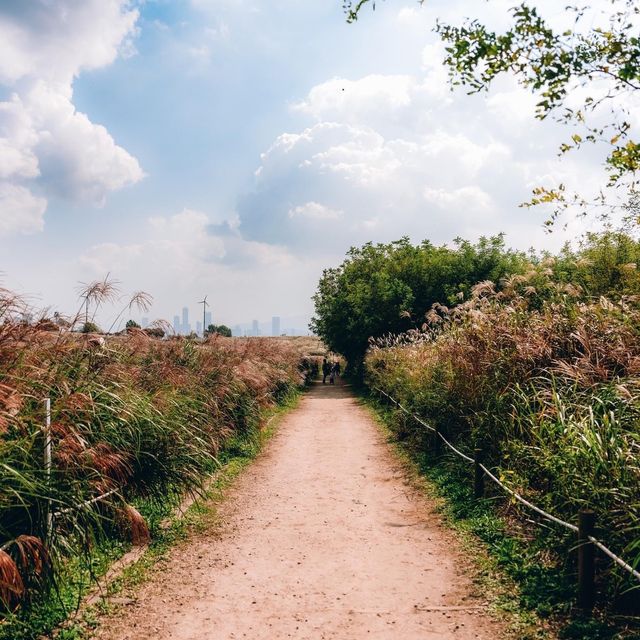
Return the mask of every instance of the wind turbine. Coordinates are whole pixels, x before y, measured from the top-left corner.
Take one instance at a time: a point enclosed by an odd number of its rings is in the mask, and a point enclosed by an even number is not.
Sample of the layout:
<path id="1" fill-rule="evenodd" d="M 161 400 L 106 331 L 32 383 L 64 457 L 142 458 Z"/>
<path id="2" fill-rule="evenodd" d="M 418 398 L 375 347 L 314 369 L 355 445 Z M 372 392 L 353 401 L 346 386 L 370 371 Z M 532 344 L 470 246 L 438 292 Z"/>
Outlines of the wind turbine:
<path id="1" fill-rule="evenodd" d="M 203 339 L 204 339 L 206 332 L 206 307 L 211 305 L 207 302 L 207 296 L 206 294 L 203 300 L 198 302 L 198 304 L 203 304 L 203 327 L 202 331 L 203 335 Z"/>

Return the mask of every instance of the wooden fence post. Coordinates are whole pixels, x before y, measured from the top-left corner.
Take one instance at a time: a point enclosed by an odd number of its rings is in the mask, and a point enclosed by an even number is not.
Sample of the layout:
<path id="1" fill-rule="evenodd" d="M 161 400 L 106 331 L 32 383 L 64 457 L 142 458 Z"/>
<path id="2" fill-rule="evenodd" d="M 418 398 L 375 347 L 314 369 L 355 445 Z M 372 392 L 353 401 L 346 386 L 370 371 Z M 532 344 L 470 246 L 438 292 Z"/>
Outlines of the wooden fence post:
<path id="1" fill-rule="evenodd" d="M 47 485 L 47 490 L 50 491 L 51 483 L 52 459 L 51 413 L 51 400 L 47 397 L 45 400 L 45 426 L 43 430 L 44 442 L 44 468 Z M 53 514 L 51 500 L 49 499 L 47 503 L 46 524 L 46 537 L 48 538 L 52 535 L 53 527 Z"/>
<path id="2" fill-rule="evenodd" d="M 477 448 L 474 451 L 474 495 L 476 499 L 482 498 L 484 495 L 484 473 L 481 467 L 482 457 L 482 453 L 481 449 Z"/>
<path id="3" fill-rule="evenodd" d="M 592 542 L 589 541 L 589 536 L 594 536 L 595 522 L 595 513 L 590 510 L 581 510 L 579 513 L 578 534 L 578 607 L 582 609 L 585 613 L 590 613 L 594 607 L 595 601 L 595 548 Z"/>

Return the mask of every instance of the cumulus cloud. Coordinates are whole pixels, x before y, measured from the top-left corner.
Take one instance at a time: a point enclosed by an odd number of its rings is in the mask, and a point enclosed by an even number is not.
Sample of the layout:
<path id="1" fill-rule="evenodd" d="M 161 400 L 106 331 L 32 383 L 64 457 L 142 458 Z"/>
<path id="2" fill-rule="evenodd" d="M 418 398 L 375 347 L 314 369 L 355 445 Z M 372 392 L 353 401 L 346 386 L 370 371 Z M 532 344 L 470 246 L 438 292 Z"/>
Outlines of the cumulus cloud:
<path id="1" fill-rule="evenodd" d="M 594 174 L 592 165 L 556 164 L 557 124 L 535 122 L 533 98 L 509 79 L 501 80 L 489 94 L 455 99 L 448 88 L 442 64 L 442 45 L 434 42 L 423 49 L 422 74 L 409 75 L 375 74 L 353 79 L 335 77 L 311 88 L 305 97 L 291 105 L 292 112 L 306 116 L 312 123 L 299 132 L 283 132 L 262 155 L 253 190 L 238 201 L 239 229 L 245 238 L 265 243 L 284 242 L 296 253 L 337 253 L 370 240 L 387 241 L 402 235 L 445 242 L 459 235 L 472 238 L 507 231 L 509 242 L 524 248 L 536 242 L 559 245 L 566 237 L 559 231 L 550 242 L 543 232 L 544 214 L 518 208 L 519 203 L 527 199 L 538 178 L 551 175 L 566 182 Z M 409 21 L 414 14 L 408 9 L 398 16 L 399 22 Z"/>
<path id="2" fill-rule="evenodd" d="M 135 33 L 135 24 L 138 18 L 138 10 L 130 8 L 128 0 L 33 0 L 28 2 L 1 3 L 0 8 L 0 38 L 2 54 L 0 58 L 0 83 L 11 84 L 24 77 L 37 77 L 49 82 L 69 86 L 74 78 L 83 70 L 100 68 L 113 62 L 119 53 L 131 53 L 131 38 Z"/>
<path id="3" fill-rule="evenodd" d="M 0 6 L 0 82 L 11 90 L 10 98 L 0 103 L 0 185 L 5 193 L 12 193 L 13 208 L 0 211 L 0 233 L 5 234 L 40 230 L 47 197 L 54 196 L 101 205 L 109 192 L 139 181 L 144 174 L 137 160 L 117 144 L 104 126 L 91 122 L 88 116 L 77 111 L 73 103 L 73 79 L 84 70 L 97 68 L 110 64 L 117 56 L 131 54 L 138 11 L 130 8 L 128 0 L 63 0 L 53 3 L 43 0 L 26 3 L 5 3 Z M 15 218 L 24 215 L 24 224 L 15 224 Z M 21 215 L 18 207 L 25 206 Z"/>
<path id="4" fill-rule="evenodd" d="M 335 220 L 340 218 L 344 213 L 340 210 L 336 210 L 316 202 L 311 201 L 297 207 L 290 209 L 288 214 L 291 219 L 298 216 L 314 219 L 325 220 Z"/>
<path id="5" fill-rule="evenodd" d="M 227 317 L 250 317 L 258 303 L 265 305 L 284 305 L 292 292 L 308 286 L 309 277 L 300 283 L 296 277 L 309 268 L 305 261 L 294 258 L 284 247 L 243 239 L 228 222 L 214 222 L 204 212 L 187 209 L 173 215 L 148 218 L 143 240 L 130 243 L 103 243 L 92 246 L 79 257 L 78 265 L 89 278 L 99 278 L 109 271 L 118 280 L 136 282 L 136 287 L 152 292 L 171 290 L 178 293 L 185 303 L 192 299 L 194 303 L 207 291 L 213 300 L 225 300 Z M 275 294 L 272 285 L 274 278 L 290 282 L 290 286 L 281 288 Z M 173 310 L 165 307 L 155 310 L 159 314 L 170 319 Z M 217 314 L 220 307 L 215 306 L 213 313 Z M 247 295 L 238 295 L 245 290 Z"/>
<path id="6" fill-rule="evenodd" d="M 517 209 L 518 198 L 524 195 L 525 168 L 515 161 L 509 148 L 497 141 L 482 145 L 459 133 L 440 129 L 415 135 L 411 138 L 386 138 L 372 129 L 345 124 L 320 122 L 297 134 L 284 134 L 263 155 L 254 190 L 239 202 L 240 230 L 245 238 L 261 242 L 284 242 L 294 251 L 313 254 L 340 253 L 351 245 L 373 240 L 385 241 L 401 235 L 445 241 L 465 232 L 474 235 L 502 231 L 495 217 L 501 212 L 506 222 Z M 495 195 L 491 184 L 498 173 L 502 188 Z M 538 224 L 531 219 L 529 229 Z"/>
<path id="7" fill-rule="evenodd" d="M 44 198 L 33 195 L 28 189 L 0 181 L 0 236 L 16 233 L 30 233 L 41 231 L 44 225 L 43 217 L 46 207 L 46 202 Z"/>
<path id="8" fill-rule="evenodd" d="M 177 281 L 191 281 L 207 274 L 213 266 L 219 267 L 232 266 L 246 270 L 275 265 L 285 266 L 290 264 L 290 257 L 284 248 L 243 239 L 227 221 L 213 223 L 208 215 L 200 211 L 185 209 L 178 213 L 168 216 L 155 216 L 148 219 L 144 241 L 128 244 L 102 243 L 92 247 L 79 258 L 82 265 L 91 269 L 96 275 L 112 270 L 114 265 L 123 270 L 135 272 L 139 270 L 166 275 Z"/>

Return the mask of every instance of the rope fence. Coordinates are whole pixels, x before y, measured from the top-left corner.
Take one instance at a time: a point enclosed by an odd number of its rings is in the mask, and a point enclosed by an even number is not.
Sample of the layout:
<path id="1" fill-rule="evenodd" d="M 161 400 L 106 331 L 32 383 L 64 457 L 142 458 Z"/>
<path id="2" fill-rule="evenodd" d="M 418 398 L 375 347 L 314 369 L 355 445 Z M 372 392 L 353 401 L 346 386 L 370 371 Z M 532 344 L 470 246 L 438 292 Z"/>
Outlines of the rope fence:
<path id="1" fill-rule="evenodd" d="M 579 512 L 579 526 L 560 519 L 535 505 L 507 486 L 481 462 L 481 451 L 476 448 L 473 458 L 463 453 L 444 437 L 440 431 L 427 423 L 422 419 L 380 388 L 372 387 L 375 391 L 388 399 L 407 415 L 436 435 L 452 451 L 468 463 L 474 464 L 475 470 L 475 479 L 474 486 L 476 499 L 484 496 L 484 475 L 494 483 L 519 502 L 544 518 L 578 534 L 578 605 L 589 612 L 593 608 L 595 601 L 595 593 L 594 548 L 598 549 L 618 566 L 627 572 L 640 582 L 640 572 L 613 552 L 600 541 L 592 535 L 595 527 L 595 517 L 593 512 L 587 510 Z"/>
<path id="2" fill-rule="evenodd" d="M 116 488 L 94 497 L 86 500 L 78 504 L 55 511 L 51 498 L 47 502 L 45 526 L 46 539 L 51 536 L 56 525 L 56 519 L 62 516 L 68 515 L 76 511 L 79 511 L 104 500 L 115 494 L 119 494 L 120 488 Z M 44 455 L 44 470 L 47 484 L 52 483 L 52 466 L 53 444 L 51 429 L 51 402 L 50 398 L 44 398 L 45 412 L 45 422 L 41 430 L 43 435 L 44 445 L 43 453 Z M 2 550 L 11 545 L 14 541 L 9 541 L 0 548 Z"/>
<path id="3" fill-rule="evenodd" d="M 116 488 L 96 497 L 87 500 L 79 504 L 57 511 L 53 513 L 53 519 L 62 515 L 66 515 L 75 511 L 78 511 L 94 504 L 100 502 L 104 500 L 112 495 L 117 494 L 120 489 Z"/>

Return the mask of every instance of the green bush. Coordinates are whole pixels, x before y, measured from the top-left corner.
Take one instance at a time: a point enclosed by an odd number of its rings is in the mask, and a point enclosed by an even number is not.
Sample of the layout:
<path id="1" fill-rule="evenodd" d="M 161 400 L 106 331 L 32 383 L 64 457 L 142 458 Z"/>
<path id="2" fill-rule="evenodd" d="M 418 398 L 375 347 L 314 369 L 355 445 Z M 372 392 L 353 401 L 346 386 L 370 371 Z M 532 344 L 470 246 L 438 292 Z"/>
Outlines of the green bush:
<path id="1" fill-rule="evenodd" d="M 618 266 L 630 257 L 626 251 L 608 258 L 612 236 L 592 237 L 582 254 L 571 255 L 566 251 L 557 259 L 547 258 L 529 266 L 526 272 L 504 279 L 498 288 L 488 281 L 475 285 L 469 300 L 450 310 L 438 305 L 427 314 L 427 328 L 377 342 L 366 357 L 366 380 L 370 386 L 382 389 L 443 432 L 469 454 L 476 446 L 483 450 L 487 462 L 506 483 L 543 508 L 573 523 L 579 510 L 587 507 L 596 511 L 600 537 L 635 565 L 640 564 L 640 311 L 636 265 Z M 404 435 L 420 449 L 429 444 L 423 427 L 410 419 L 403 427 Z M 630 586 L 626 574 L 618 574 L 607 583 L 612 589 Z M 570 556 L 566 541 L 556 549 Z M 574 283 L 566 281 L 569 270 L 573 269 Z M 610 287 L 615 299 L 604 297 Z M 636 248 L 631 239 L 623 242 Z"/>
<path id="2" fill-rule="evenodd" d="M 314 295 L 315 313 L 311 327 L 331 351 L 345 355 L 352 370 L 359 370 L 371 337 L 377 338 L 389 333 L 395 334 L 423 326 L 425 313 L 436 303 L 454 305 L 468 299 L 472 286 L 480 281 L 489 279 L 497 281 L 509 274 L 523 271 L 528 261 L 523 254 L 505 248 L 502 235 L 490 238 L 481 238 L 476 245 L 457 238 L 454 249 L 445 246 L 437 247 L 427 241 L 415 247 L 407 238 L 388 244 L 367 244 L 360 248 L 352 248 L 340 267 L 325 270 Z"/>

